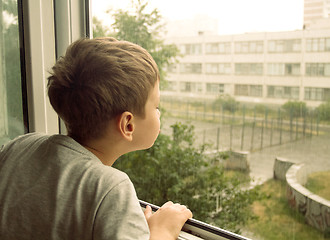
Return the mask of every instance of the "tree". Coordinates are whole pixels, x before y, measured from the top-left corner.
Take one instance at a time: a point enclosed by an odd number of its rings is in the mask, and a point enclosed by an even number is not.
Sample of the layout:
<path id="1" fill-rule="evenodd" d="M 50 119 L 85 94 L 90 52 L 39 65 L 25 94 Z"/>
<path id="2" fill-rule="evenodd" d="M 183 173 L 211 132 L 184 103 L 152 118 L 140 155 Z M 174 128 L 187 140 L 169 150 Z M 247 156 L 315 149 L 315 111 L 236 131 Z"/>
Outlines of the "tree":
<path id="1" fill-rule="evenodd" d="M 114 22 L 109 29 L 101 24 L 101 23 L 97 18 L 93 18 L 94 24 L 94 36 L 112 36 L 120 40 L 126 40 L 140 45 L 148 51 L 154 59 L 158 66 L 160 72 L 161 84 L 162 89 L 165 85 L 165 68 L 170 64 L 175 61 L 175 57 L 180 53 L 175 44 L 165 44 L 162 35 L 164 32 L 164 23 L 162 23 L 162 17 L 157 9 L 153 9 L 150 13 L 145 12 L 148 4 L 140 0 L 137 0 L 137 3 L 133 3 L 134 11 L 132 12 L 120 9 L 113 13 Z"/>
<path id="2" fill-rule="evenodd" d="M 320 120 L 322 121 L 326 121 L 330 122 L 330 100 L 327 100 L 327 101 L 319 105 L 316 109 L 318 115 Z"/>
<path id="3" fill-rule="evenodd" d="M 223 110 L 231 112 L 235 112 L 237 111 L 239 106 L 239 102 L 236 101 L 235 98 L 227 94 L 221 94 L 215 101 L 214 99 L 213 106 L 214 108 L 218 108 L 219 110 L 220 106 Z"/>
<path id="4" fill-rule="evenodd" d="M 3 61 L 2 63 L 3 71 L 4 76 L 2 76 L 6 89 L 7 105 L 7 113 L 8 121 L 11 126 L 8 130 L 8 134 L 11 138 L 23 133 L 23 127 L 21 126 L 23 121 L 22 92 L 21 87 L 20 54 L 19 33 L 18 20 L 17 5 L 17 1 L 7 0 L 3 2 L 1 15 L 5 15 L 10 17 L 6 18 L 3 18 L 1 23 L 3 28 L 0 34 L 4 34 L 0 37 L 4 41 L 0 43 L 2 48 L 2 52 L 3 56 L 1 56 Z"/>
<path id="5" fill-rule="evenodd" d="M 288 116 L 295 117 L 304 117 L 308 111 L 306 103 L 301 101 L 289 101 L 282 105 L 282 107 Z"/>
<path id="6" fill-rule="evenodd" d="M 160 134 L 153 147 L 147 150 L 134 152 L 124 155 L 117 160 L 114 166 L 126 172 L 130 177 L 135 186 L 139 198 L 154 204 L 160 205 L 169 200 L 187 205 L 192 211 L 196 219 L 217 225 L 235 232 L 239 232 L 240 228 L 247 220 L 252 218 L 249 206 L 258 197 L 258 193 L 257 189 L 243 190 L 241 184 L 243 183 L 236 177 L 228 177 L 225 173 L 223 166 L 219 163 L 218 156 L 212 157 L 205 154 L 206 146 L 202 145 L 198 148 L 194 148 L 194 141 L 193 126 L 183 125 L 179 123 L 172 125 L 173 137 Z M 216 211 L 216 199 L 220 198 L 218 211 Z"/>

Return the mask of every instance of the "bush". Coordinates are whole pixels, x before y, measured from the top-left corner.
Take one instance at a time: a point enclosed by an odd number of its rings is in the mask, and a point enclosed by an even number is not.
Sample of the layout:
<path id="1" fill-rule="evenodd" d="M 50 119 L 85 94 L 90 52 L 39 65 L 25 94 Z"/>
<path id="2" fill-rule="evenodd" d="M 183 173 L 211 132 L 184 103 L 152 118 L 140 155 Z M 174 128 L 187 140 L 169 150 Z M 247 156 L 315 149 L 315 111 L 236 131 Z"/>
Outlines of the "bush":
<path id="1" fill-rule="evenodd" d="M 294 117 L 301 117 L 305 116 L 308 110 L 307 107 L 306 103 L 301 101 L 289 101 L 282 105 L 282 108 L 285 112 L 287 116 Z"/>
<path id="2" fill-rule="evenodd" d="M 330 123 L 330 100 L 328 100 L 328 101 L 319 105 L 316 110 L 320 120 L 323 121 L 329 121 Z"/>
<path id="3" fill-rule="evenodd" d="M 239 106 L 239 102 L 236 101 L 234 97 L 231 97 L 230 95 L 224 94 L 226 95 L 220 95 L 213 103 L 213 107 L 215 108 L 219 108 L 221 107 L 224 111 L 235 112 L 237 111 Z"/>

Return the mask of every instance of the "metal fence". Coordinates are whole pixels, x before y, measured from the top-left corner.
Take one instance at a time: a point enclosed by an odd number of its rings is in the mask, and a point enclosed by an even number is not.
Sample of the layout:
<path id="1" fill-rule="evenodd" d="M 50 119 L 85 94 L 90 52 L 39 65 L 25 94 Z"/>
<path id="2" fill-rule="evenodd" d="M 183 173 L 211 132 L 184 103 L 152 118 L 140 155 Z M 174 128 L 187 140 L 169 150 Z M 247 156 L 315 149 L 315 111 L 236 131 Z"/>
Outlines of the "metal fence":
<path id="1" fill-rule="evenodd" d="M 183 120 L 189 122 L 195 126 L 196 144 L 210 144 L 214 150 L 229 149 L 245 151 L 253 151 L 262 149 L 266 147 L 283 144 L 307 137 L 311 137 L 316 136 L 324 132 L 326 128 L 320 125 L 317 114 L 312 110 L 305 112 L 300 115 L 294 114 L 294 110 L 287 112 L 280 108 L 275 109 L 257 106 L 251 107 L 242 106 L 237 107 L 233 110 L 227 108 L 225 109 L 223 105 L 217 106 L 212 105 L 212 102 L 199 102 L 179 101 L 171 99 L 162 99 L 162 109 L 167 120 L 172 119 L 168 124 L 165 124 L 165 132 L 169 133 L 170 129 L 169 125 L 175 121 Z"/>

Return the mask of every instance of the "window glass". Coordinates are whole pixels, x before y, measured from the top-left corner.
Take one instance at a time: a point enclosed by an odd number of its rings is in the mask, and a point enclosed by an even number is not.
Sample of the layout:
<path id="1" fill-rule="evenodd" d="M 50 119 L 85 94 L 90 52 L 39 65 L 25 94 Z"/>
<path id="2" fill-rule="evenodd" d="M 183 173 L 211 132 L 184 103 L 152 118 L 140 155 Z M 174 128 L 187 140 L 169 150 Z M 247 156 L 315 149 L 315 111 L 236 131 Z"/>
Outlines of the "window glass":
<path id="1" fill-rule="evenodd" d="M 94 36 L 112 36 L 122 40 L 132 41 L 146 48 L 155 59 L 161 71 L 161 91 L 162 129 L 154 147 L 148 150 L 130 154 L 119 159 L 115 166 L 128 173 L 136 188 L 138 197 L 160 206 L 166 199 L 186 204 L 194 213 L 194 218 L 243 235 L 252 239 L 325 239 L 328 230 L 322 231 L 315 226 L 309 226 L 307 222 L 313 222 L 330 229 L 327 213 L 309 206 L 286 181 L 286 172 L 294 163 L 300 163 L 313 173 L 330 172 L 329 151 L 326 144 L 330 142 L 330 103 L 330 65 L 327 53 L 330 49 L 329 19 L 309 20 L 308 12 L 323 8 L 321 1 L 299 0 L 216 1 L 212 0 L 197 1 L 151 0 L 93 0 Z M 241 192 L 247 189 L 252 192 Z"/>
<path id="2" fill-rule="evenodd" d="M 0 6 L 0 63 L 0 145 L 13 138 L 24 133 L 26 128 L 24 125 L 23 116 L 21 79 L 20 56 L 19 33 L 18 18 L 17 1 L 10 0 L 8 1 L 2 0 Z"/>

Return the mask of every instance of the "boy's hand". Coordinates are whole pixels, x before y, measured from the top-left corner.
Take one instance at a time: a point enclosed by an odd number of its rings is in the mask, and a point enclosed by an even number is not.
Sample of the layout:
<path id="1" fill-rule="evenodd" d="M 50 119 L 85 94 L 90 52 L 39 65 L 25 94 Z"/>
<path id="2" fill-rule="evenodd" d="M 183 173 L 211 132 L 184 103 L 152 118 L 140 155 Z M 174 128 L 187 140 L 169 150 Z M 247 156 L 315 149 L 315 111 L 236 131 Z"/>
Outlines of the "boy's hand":
<path id="1" fill-rule="evenodd" d="M 177 239 L 182 228 L 185 222 L 190 218 L 192 218 L 192 214 L 190 210 L 186 206 L 178 204 L 174 204 L 174 203 L 170 201 L 165 203 L 161 208 L 154 213 L 152 213 L 151 207 L 147 206 L 144 213 L 149 226 L 150 232 L 150 240 L 173 240 Z"/>

